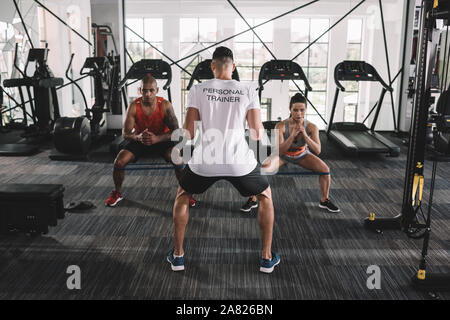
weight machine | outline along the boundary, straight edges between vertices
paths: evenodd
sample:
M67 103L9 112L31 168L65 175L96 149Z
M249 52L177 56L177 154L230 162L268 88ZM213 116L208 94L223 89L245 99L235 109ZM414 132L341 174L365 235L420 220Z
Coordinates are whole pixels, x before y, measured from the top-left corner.
M431 291L450 291L450 274L434 274L426 272L426 262L431 231L431 217L433 193L438 162L450 162L449 141L444 135L450 133L450 109L449 88L441 93L437 106L437 114L429 113L431 97L432 76L437 54L439 31L435 29L436 20L442 19L447 26L450 22L450 5L449 1L427 0L422 0L422 9L420 20L416 77L415 82L414 102L412 114L411 126L401 214L392 218L376 218L372 212L364 224L368 229L380 232L385 229L401 229L411 238L418 239L423 238L422 256L417 273L412 277L412 282L416 288ZM432 176L427 216L422 211L422 200L424 181L424 165L427 146L427 127L434 126L432 145L427 149L433 163ZM443 69L446 70L449 66L449 56Z

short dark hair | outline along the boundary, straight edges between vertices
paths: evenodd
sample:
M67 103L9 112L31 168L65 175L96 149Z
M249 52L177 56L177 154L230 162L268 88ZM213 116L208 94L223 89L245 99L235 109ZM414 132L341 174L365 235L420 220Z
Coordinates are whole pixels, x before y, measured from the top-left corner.
M291 97L289 107L290 110L292 108L293 104L298 103L304 103L306 106L306 98L300 93L296 93L295 95Z
M223 62L226 58L230 58L234 62L233 53L229 48L222 46L216 48L213 54L213 60L219 61Z

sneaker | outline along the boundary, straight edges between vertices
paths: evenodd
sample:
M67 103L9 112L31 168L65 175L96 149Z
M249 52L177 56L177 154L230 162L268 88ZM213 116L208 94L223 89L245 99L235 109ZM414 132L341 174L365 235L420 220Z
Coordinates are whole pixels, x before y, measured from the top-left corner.
M173 249L168 253L167 258L167 260L171 265L172 270L175 271L183 271L184 269L184 257L179 257L175 258L173 252L174 254L174 250Z
M250 209L256 208L258 207L258 203L256 201L252 201L252 198L249 198L245 204L241 207L240 211L246 212L250 212L252 210Z
M196 205L196 200L191 196L189 200L189 206L191 207L195 207Z
M272 258L271 260L267 259L261 259L261 262L260 271L264 273L272 273L274 269L274 267L280 263L280 257L278 253L274 252L272 252Z
M340 209L329 200L331 199L326 199L326 201L322 202L319 203L319 207L325 209L326 209L331 212L338 213L336 212L340 212Z
M112 191L105 203L105 206L108 206L113 207L117 205L123 198L120 192L118 192L114 190L115 191Z

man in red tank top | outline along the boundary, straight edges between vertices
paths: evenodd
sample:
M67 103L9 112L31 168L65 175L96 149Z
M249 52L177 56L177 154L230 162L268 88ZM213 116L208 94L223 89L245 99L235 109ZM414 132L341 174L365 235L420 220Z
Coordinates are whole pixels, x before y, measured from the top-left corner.
M128 163L135 161L142 155L149 152L153 153L157 153L168 162L172 163L171 158L172 148L176 145L171 139L171 135L173 131L179 128L178 122L171 103L161 97L156 96L159 90L156 79L148 73L142 80L142 84L140 89L141 97L133 101L127 110L126 118L122 132L123 137L129 141L126 147L120 151L115 160L114 165L113 177L115 188L111 193L105 203L106 206L114 206L123 199L122 194L122 186L125 176L124 170ZM178 166L174 164L175 172L178 181L181 176L184 166ZM191 198L190 203L191 207L195 205L195 200Z

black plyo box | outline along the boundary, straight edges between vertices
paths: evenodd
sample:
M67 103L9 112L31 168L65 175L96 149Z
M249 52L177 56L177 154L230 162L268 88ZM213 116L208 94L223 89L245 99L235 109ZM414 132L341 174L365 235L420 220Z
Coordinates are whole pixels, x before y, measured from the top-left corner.
M48 233L48 226L56 226L58 219L64 218L64 209L63 198L64 186L59 184L4 184L0 186L0 233L6 233L10 228L29 233Z

